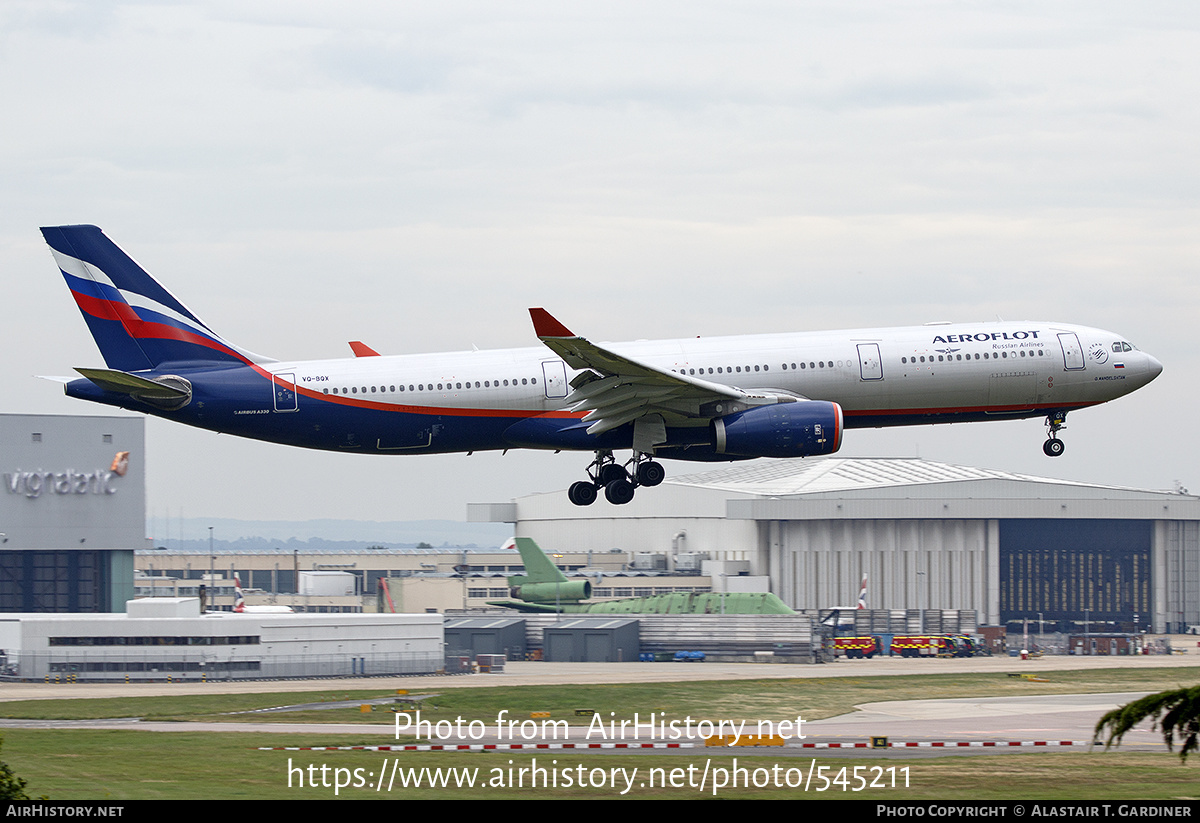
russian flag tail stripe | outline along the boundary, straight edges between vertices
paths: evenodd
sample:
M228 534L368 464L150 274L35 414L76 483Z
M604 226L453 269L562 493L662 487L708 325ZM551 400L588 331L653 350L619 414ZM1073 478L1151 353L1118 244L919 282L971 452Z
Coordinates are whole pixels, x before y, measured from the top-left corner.
M273 361L242 349L222 339L95 226L80 225L41 228L42 232L108 366L123 371L139 371L153 369L163 363L214 362L262 363Z

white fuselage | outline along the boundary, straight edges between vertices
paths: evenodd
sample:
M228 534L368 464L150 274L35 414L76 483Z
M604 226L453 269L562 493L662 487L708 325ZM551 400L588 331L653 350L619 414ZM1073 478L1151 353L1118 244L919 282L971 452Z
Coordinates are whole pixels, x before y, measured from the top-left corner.
M1041 410L1078 408L1113 400L1150 382L1163 368L1156 359L1130 346L1117 334L1093 328L1041 322L1008 322L971 324L934 324L914 327L646 341L606 345L610 349L649 365L748 390L770 389L841 404L848 427L881 426L979 417L1041 414ZM471 410L517 417L560 410L575 372L543 347L514 349L265 364L265 369L296 385L301 393L352 405L429 413L438 410Z

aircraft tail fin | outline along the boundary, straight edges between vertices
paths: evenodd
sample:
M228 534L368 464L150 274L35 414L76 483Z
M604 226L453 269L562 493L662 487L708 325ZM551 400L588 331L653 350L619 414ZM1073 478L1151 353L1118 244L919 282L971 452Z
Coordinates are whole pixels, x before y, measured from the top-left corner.
M42 227L43 235L109 368L129 372L153 369L164 363L214 362L261 363L273 361L235 346L222 338L206 325L94 225Z
M525 574L522 578L521 583L567 583L568 579L552 560L545 553L532 538L516 537L514 542L524 564Z
M233 610L236 613L244 613L245 609L245 602L239 576L235 575L234 577L235 597L235 604Z
M867 573L864 573L862 579L857 608L860 609L866 609L867 583Z

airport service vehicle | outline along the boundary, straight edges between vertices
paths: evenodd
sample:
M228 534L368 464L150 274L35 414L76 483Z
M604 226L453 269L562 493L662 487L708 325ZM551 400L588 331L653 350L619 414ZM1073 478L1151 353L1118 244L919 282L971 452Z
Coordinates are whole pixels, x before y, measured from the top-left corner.
M904 657L945 657L954 656L955 647L953 641L948 637L932 635L920 635L916 636L898 635L893 638L890 649L892 655Z
M839 637L834 639L833 644L836 652L843 654L848 659L869 659L883 652L883 643L881 638L876 636L862 636L858 637Z
M1038 417L1046 417L1045 455L1060 456L1065 446L1058 436L1069 412L1117 399L1151 382L1162 370L1161 364L1116 333L1088 327L1040 321L924 325L911 327L710 337L600 344L575 334L543 308L529 309L539 348L382 356L358 340L351 344L354 358L308 361L279 361L238 347L213 331L95 226L45 227L41 230L108 367L76 369L82 379L62 378L67 395L238 436L328 451L404 455L518 448L593 452L586 478L571 485L568 498L577 505L592 504L601 490L611 504L629 503L637 486L656 486L666 477L660 459L716 461L825 455L839 450L845 429ZM633 454L622 464L613 455L622 449Z

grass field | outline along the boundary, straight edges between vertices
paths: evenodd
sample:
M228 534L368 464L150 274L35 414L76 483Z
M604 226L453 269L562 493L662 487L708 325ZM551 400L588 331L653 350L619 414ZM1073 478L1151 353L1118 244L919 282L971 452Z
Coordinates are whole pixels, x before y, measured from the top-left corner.
M548 751L541 753L414 753L257 751L258 746L373 745L395 742L373 734L352 736L233 733L5 729L2 757L28 784L28 792L55 800L202 799L333 799L335 781L349 784L335 795L354 798L615 797L713 797L713 781L727 771L717 797L905 799L1194 799L1200 795L1200 757L1184 765L1171 754L1122 752L1016 753L988 756L897 759L866 750L851 757L736 756L740 772L730 773L735 757L694 749L672 754L607 755ZM854 704L883 700L1160 690L1200 681L1200 668L1048 672L1044 683L980 674L853 678L470 689L444 689L424 702L423 718L493 721L501 709L520 720L530 711L550 711L556 719L583 707L624 720L635 712L667 712L670 717L770 719L823 718L851 711ZM304 693L217 695L80 700L43 700L0 703L0 716L15 718L88 719L137 716L162 720L231 719L222 713L315 701L375 698L388 692L333 692L318 689ZM253 722L388 722L391 715L341 709L253 715ZM394 781L410 774L412 779L446 778L449 787L391 785L391 791L376 791L381 772ZM557 788L529 788L527 771L535 760L544 780L555 780ZM473 777L476 787L456 785Z
M1179 800L1200 798L1200 773L1196 764L1182 766L1177 756L1164 753L1037 753L899 760L866 752L856 757L736 757L736 764L745 771L737 786L730 785L734 756L710 756L702 749L679 754L615 755L556 753L416 753L256 751L254 745L351 745L367 743L363 738L328 736L217 734L84 730L17 730L6 730L3 757L29 784L28 792L55 800L344 799L617 798L843 798L888 800L929 799ZM429 780L440 769L449 786L400 787L398 778L390 790L376 791L379 772L389 774L395 764ZM521 774L535 762L540 768L555 771L558 788L529 787L529 773ZM477 787L458 786L456 780L474 774ZM565 785L576 782L581 767L592 786ZM803 780L816 769L806 792ZM676 787L663 786L675 773ZM317 785L309 785L309 764ZM613 780L612 768L626 770ZM335 794L337 780L348 785Z
M783 720L801 715L808 721L846 714L859 704L874 701L1020 695L1154 691L1200 683L1199 667L1060 671L1038 674L1046 683L990 674L944 674L816 679L785 679L632 684L437 689L421 703L423 718L494 721L499 711L508 709L509 717L525 717L532 711L551 711L554 717L572 717L576 709L591 709L619 720L658 711L677 717ZM185 696L13 701L0 703L0 717L34 719L83 719L141 717L150 720L242 721L246 718L228 713L304 703L380 698L394 693L385 690L335 691L316 689L310 692L192 695ZM356 708L261 714L255 716L255 722L381 723L378 713L364 715ZM417 685L408 690L414 694L430 693Z

